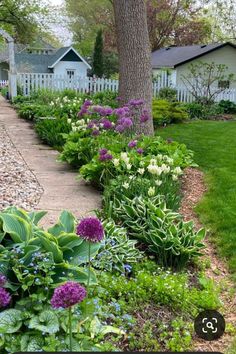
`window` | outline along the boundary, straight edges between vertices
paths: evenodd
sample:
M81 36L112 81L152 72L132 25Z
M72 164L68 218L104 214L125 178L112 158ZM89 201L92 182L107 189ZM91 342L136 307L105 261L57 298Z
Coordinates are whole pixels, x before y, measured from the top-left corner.
M73 79L75 75L75 70L71 69L67 69L67 77L68 75L69 79Z
M218 88L225 89L229 89L230 88L230 84L229 80L222 80L218 82Z

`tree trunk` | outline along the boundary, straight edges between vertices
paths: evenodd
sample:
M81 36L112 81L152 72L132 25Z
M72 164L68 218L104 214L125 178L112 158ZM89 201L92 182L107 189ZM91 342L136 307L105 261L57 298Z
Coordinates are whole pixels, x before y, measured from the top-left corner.
M117 37L117 42L119 58L119 96L121 97L122 103L126 103L131 99L142 99L146 101L143 107L139 109L139 114L136 114L134 121L134 129L135 133L143 133L149 135L153 135L152 104L152 78L151 55L147 23L145 0L113 0ZM140 116L143 108L147 109L150 115L150 119L143 124L140 124Z

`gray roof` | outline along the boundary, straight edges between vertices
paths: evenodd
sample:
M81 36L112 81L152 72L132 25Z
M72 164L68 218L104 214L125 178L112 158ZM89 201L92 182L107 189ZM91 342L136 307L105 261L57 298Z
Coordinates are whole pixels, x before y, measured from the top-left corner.
M174 46L160 49L157 50L152 53L152 68L174 68L180 65L202 56L208 53L221 48L227 45L229 45L236 48L236 46L229 42L224 43L219 43L204 45L197 45L177 47Z
M47 54L38 54L30 53L26 51L27 47L21 47L15 46L15 53L16 51L15 57L16 65L20 73L21 72L28 72L28 71L36 73L45 73L50 72L49 67L51 66L67 52L70 46L57 49ZM4 52L0 53L0 62L8 62L8 52L7 48Z

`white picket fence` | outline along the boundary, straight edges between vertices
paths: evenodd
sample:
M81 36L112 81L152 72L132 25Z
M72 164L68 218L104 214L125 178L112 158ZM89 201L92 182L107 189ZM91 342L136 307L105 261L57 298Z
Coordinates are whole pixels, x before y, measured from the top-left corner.
M8 85L8 81L6 80L0 80L0 88L3 87L7 86Z
M30 95L30 93L39 89L48 89L58 91L66 89L71 89L83 93L92 93L108 91L118 92L119 82L118 80L94 78L92 77L76 77L69 79L68 76L61 76L53 74L33 73L21 73L17 75L17 83L22 89L24 95ZM161 88L170 87L177 89L177 98L179 102L187 102L185 103L193 102L194 98L189 90L184 86L173 87L170 76L169 77L165 71L155 81L153 84L153 96L157 97ZM228 89L216 96L216 101L225 100L229 100L236 103L236 89ZM2 81L5 86L6 82ZM0 85L1 87L1 80Z

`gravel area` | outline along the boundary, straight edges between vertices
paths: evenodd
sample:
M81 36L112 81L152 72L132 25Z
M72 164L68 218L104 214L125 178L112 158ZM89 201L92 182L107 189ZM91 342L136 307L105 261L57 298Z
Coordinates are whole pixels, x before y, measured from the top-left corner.
M3 125L0 125L0 210L13 205L20 207L26 210L29 210L35 207L38 203L43 192L43 190L33 173L29 169L23 158L14 146Z

